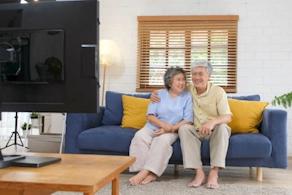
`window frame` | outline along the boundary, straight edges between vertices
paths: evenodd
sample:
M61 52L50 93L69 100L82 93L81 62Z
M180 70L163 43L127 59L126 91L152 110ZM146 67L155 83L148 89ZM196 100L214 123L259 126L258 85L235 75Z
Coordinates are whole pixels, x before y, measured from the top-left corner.
M164 38L165 36L165 46L161 48L157 48L153 49L165 51L165 65L160 68L164 70L169 66L169 60L168 60L170 51L180 49L184 52L184 68L187 72L188 82L191 82L191 75L190 70L192 54L192 48L196 48L192 44L192 30L178 30L184 32L184 47L180 48L169 48L170 32L172 31L176 32L176 27L175 25L188 24L192 26L198 25L206 23L206 29L203 31L208 31L208 45L201 47L207 49L206 56L207 54L207 60L212 62L211 50L215 47L211 45L212 35L217 30L226 31L227 42L226 48L227 50L226 55L227 65L224 66L227 75L223 76L227 81L227 85L217 84L220 86L228 93L236 93L237 89L237 42L238 32L237 34L239 15L211 15L206 16L138 16L138 40L137 63L137 75L136 92L151 92L154 90L164 88L164 85L150 85L144 82L149 82L151 66L150 68L151 32L157 31L165 31ZM167 23L170 27L166 27L167 29L158 25L163 23ZM213 78L211 74L211 81L219 82L219 79ZM175 24L172 30L171 28L171 24ZM220 69L220 65L218 65L217 69ZM189 26L185 27L189 29ZM228 26L223 26L225 24ZM216 66L212 67L216 68Z

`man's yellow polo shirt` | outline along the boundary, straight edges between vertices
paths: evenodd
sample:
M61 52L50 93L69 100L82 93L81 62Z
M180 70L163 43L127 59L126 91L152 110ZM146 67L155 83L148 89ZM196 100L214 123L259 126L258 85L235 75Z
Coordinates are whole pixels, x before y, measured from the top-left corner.
M198 130L201 126L201 125L209 121L210 120L217 118L220 116L228 114L232 115L228 102L227 96L226 93L223 88L220 87L210 82L208 82L207 90L202 94L200 95L197 94L197 91L193 84L194 83L191 83L187 85L187 89L192 95L193 100L194 120L194 125Z

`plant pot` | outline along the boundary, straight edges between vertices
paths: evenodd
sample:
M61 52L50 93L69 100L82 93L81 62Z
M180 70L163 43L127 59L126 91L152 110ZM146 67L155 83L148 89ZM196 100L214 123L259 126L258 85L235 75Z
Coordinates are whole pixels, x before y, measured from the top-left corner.
M39 125L39 123L38 118L32 118L31 121L32 126L34 127L38 127Z
M26 130L24 130L22 128L23 133L23 137L24 136L26 135ZM29 135L31 134L31 129L29 129L27 133L27 135Z

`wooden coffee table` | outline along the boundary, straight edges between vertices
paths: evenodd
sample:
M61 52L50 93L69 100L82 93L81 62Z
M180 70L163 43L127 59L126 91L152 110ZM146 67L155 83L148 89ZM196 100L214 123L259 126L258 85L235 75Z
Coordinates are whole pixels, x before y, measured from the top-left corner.
M112 195L119 195L119 175L132 164L135 162L135 157L123 156L90 155L64 154L34 153L28 153L24 155L61 157L62 161L39 168L17 167L7 167L0 170L0 194L7 195L46 195L51 194L57 191L69 191L82 192L86 195L92 195L108 183L112 182Z

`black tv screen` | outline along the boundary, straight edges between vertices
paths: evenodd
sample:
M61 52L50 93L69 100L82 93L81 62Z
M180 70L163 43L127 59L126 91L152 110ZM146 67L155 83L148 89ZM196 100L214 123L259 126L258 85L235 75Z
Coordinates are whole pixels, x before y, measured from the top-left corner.
M26 4L16 3L6 3L0 4L0 69L1 73L0 88L0 111L30 112L34 111L43 112L72 112L93 113L99 111L99 66L98 62L99 28L99 5L97 0L47 1L30 2Z

